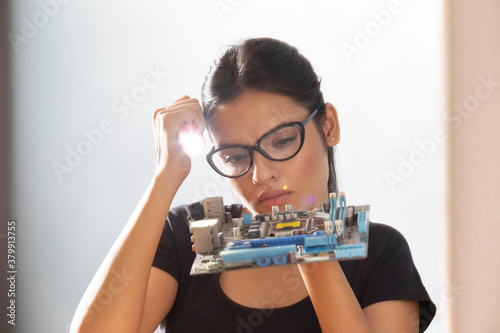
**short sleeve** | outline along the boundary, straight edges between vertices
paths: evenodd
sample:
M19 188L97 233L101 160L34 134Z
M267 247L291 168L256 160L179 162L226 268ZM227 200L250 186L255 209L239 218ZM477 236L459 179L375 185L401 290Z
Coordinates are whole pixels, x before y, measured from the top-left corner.
M179 282L180 275L179 264L179 256L175 244L175 240L172 228L169 219L167 219L162 233L156 253L153 262L152 266L162 269L173 277Z
M386 225L375 223L371 223L369 233L368 257L364 264L366 271L366 278L361 285L360 305L363 308L373 303L390 300L398 300L419 301L419 312L420 332L425 331L436 313L436 308L429 296L422 282L419 274L414 264L408 243L402 234L395 229Z
M197 220L203 218L203 207L199 202L189 205L184 205L176 207L169 211L153 261L152 266L163 270L172 276L180 283L183 277L189 275L189 271L195 256L194 252L191 249L190 233L189 231L188 220L193 219Z

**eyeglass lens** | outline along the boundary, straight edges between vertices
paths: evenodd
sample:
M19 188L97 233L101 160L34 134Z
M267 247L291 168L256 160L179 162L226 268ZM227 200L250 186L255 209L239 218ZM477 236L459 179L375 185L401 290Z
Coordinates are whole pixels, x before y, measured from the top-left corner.
M282 128L263 137L260 141L260 148L267 157L276 160L285 160L294 155L300 149L301 143L301 133L299 127L295 125L291 125ZM251 166L251 157L248 149L241 147L229 147L219 151L212 156L212 160L215 166L224 174L230 176L237 176L245 173Z

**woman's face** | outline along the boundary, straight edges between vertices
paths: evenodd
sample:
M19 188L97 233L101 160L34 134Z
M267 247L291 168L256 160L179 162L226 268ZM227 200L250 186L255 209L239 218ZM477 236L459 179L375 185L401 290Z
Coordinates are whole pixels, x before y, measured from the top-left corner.
M229 179L230 184L246 207L255 214L269 213L272 206L279 206L281 211L285 210L285 204L292 204L294 209L311 210L316 203L326 202L328 198L328 160L324 140L313 120L305 124L305 132L304 143L299 153L291 159L284 161L271 161L257 151L253 153L253 164L250 170L242 177ZM239 144L247 146L254 146L259 139L270 130L284 123L299 121L303 121L309 116L310 111L296 104L291 98L265 92L251 90L246 92L231 102L219 105L212 116L210 123L210 129L212 138L216 147L225 144ZM338 131L338 125L336 111L333 116L325 122L323 128L330 146L338 142L338 135L333 142L329 139Z

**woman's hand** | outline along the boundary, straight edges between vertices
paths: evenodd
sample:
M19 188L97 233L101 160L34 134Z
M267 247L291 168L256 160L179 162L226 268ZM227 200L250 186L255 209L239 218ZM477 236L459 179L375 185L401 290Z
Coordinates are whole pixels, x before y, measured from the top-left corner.
M155 111L153 115L153 128L156 151L156 166L155 175L158 175L167 170L171 176L177 177L181 182L186 178L190 171L191 163L190 157L184 152L179 140L179 130L184 124L193 123L197 126L200 135L203 135L203 131L205 124L201 106L197 99L187 96L183 96L167 107L161 108Z

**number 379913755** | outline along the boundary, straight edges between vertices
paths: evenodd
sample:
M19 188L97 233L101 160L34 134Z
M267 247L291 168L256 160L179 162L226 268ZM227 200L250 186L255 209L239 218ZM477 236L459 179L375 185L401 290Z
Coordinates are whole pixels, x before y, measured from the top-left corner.
M15 235L16 227L16 222L14 221L9 221L8 224L8 233L7 237L8 247L8 265L10 269L14 269L15 267L15 253L16 233Z

